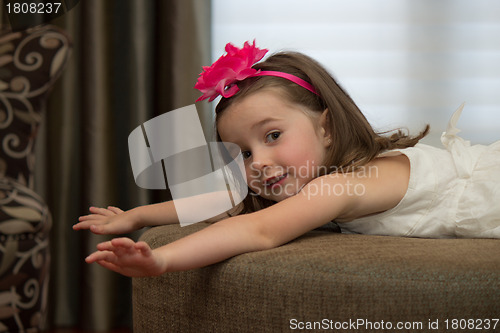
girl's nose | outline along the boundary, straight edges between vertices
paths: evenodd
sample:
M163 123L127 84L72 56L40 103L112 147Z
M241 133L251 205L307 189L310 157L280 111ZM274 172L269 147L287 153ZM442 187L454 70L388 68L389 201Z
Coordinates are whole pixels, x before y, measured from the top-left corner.
M268 150L263 149L262 149L255 151L255 149L252 153L253 157L252 162L253 167L257 170L262 170L271 165L272 165L272 162L271 157Z
M267 171L272 164L270 159L265 152L261 151L257 151L253 150L252 153L252 161L249 167L246 171L247 171L247 181L250 188L257 188L261 187L263 182L269 176L266 176Z

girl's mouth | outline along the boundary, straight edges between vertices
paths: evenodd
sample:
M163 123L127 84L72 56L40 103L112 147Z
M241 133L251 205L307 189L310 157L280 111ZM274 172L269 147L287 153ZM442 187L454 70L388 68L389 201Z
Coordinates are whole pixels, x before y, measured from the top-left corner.
M272 177L267 179L264 183L265 186L268 187L272 188L282 183L285 178L286 178L288 174L282 174L284 175Z

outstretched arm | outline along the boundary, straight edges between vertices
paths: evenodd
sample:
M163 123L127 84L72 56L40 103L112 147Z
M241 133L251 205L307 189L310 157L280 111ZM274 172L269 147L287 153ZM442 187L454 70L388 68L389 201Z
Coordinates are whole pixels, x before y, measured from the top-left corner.
M212 225L198 232L156 249L152 250L143 242L135 243L130 240L119 239L100 244L97 251L87 258L87 262L97 262L103 266L128 276L160 275L164 272L186 270L206 266L243 253L273 248L286 243L336 218L350 219L387 210L397 205L406 192L409 174L409 164L405 157L382 158L373 163L378 172L368 176L358 177L354 174L348 175L329 175L320 177L310 182L298 194L257 212L233 217ZM356 187L364 189L358 192L348 191Z
M81 230L88 229L97 234L123 234L131 232L144 227L179 223L178 215L175 209L174 200L161 203L142 206L124 212L120 208L110 206L106 208L90 207L89 210L90 214L80 217L78 223L73 226L73 230ZM216 216L211 216L214 206L213 202L218 202L220 195L227 199L227 192L214 192L189 198L181 199L175 201L182 206L206 212L212 217L206 219L205 222L213 223L232 215L238 214L241 210L243 206L238 205L227 212L224 212Z
M309 184L298 194L263 210L250 214L239 215L214 224L198 232L156 249L152 250L142 242L136 243L127 239L117 239L98 245L98 251L92 254L86 259L89 263L96 262L107 268L128 276L138 276L157 275L166 272L192 269L209 265L242 253L268 249L281 245L309 231L326 223L336 216L342 214L343 207L348 207L347 203L348 197L337 197L333 204L329 199L327 210L325 206L326 200L317 200L314 185L323 180L315 180Z
M126 211L110 206L106 208L90 207L89 210L90 214L80 217L78 223L73 226L73 230L81 230L88 229L97 234L122 234L131 232L147 226L152 226L178 223L177 215L172 201L168 201L162 203L150 205L142 206Z
M163 258L156 253L152 251L148 244L144 242L136 242L127 238L117 238L107 242L101 243L97 245L98 252L92 254L85 259L87 263L97 262L104 267L127 276L134 277L154 276L162 274L165 270L164 268L165 264Z

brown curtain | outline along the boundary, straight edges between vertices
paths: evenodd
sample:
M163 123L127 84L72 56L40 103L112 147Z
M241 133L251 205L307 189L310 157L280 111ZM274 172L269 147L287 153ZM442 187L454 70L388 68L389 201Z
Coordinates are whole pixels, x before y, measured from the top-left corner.
M84 258L95 249L95 244L110 238L71 230L79 215L86 214L90 205L102 206L115 205L124 209L169 199L169 191L155 191L140 189L134 183L128 154L127 137L134 128L159 114L194 103L199 94L193 87L202 65L210 64L210 0L83 0L71 11L52 22L64 28L72 38L74 48L69 64L50 97L48 110L37 148L37 188L51 208L54 223L51 235L52 262L51 269L50 318L54 326L106 331L116 327L131 327L131 280L95 265L85 265ZM205 118L210 119L207 103L198 106ZM139 233L127 236L137 238Z

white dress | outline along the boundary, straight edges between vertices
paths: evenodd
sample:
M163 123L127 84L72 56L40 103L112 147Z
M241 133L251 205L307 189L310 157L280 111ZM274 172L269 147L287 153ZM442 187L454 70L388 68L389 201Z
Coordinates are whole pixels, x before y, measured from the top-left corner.
M396 207L384 212L339 224L343 232L379 235L438 238L500 238L500 140L488 146L480 145L472 145L456 135L459 131L455 126L463 109L463 105L453 114L446 131L442 135L441 140L446 149L441 149L420 143L410 148L392 150L381 154L380 156L406 155L410 162L410 178L406 194Z

